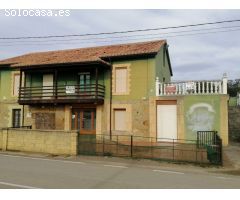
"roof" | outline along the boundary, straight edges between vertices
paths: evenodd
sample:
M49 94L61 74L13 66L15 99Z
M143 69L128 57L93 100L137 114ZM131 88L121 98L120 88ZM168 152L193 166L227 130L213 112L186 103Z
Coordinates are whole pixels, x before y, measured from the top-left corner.
M0 65L9 65L12 67L20 67L34 66L56 64L83 63L96 62L94 63L109 64L103 59L118 57L134 56L143 55L157 54L160 49L167 42L164 40L159 40L155 41L152 41L136 43L121 44L117 45L103 46L83 48L65 50L53 51L41 52L31 53L20 56L7 59L0 61Z

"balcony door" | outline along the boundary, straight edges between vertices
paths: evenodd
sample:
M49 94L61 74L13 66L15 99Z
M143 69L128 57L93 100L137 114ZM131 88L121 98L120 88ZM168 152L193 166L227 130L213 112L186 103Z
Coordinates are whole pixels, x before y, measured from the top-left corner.
M90 73L91 72L83 72L79 73L79 82L80 92L88 92L90 88L89 88L91 80Z
M90 109L86 108L82 109L83 108L77 108L72 110L72 130L79 130L80 132L80 134L96 134L96 109L88 108Z
M44 99L51 99L53 95L53 74L44 74L43 76L43 80L42 97Z

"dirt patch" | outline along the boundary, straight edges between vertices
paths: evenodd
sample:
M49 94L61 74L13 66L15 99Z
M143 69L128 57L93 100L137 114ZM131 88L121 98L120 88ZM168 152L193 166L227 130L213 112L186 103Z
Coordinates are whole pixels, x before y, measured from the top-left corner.
M224 152L223 155L224 167L231 168L240 169L240 143L230 143L229 146L224 148L223 151Z
M225 170L211 171L211 173L216 173L225 174L237 176L240 176L240 169L232 169L230 170Z

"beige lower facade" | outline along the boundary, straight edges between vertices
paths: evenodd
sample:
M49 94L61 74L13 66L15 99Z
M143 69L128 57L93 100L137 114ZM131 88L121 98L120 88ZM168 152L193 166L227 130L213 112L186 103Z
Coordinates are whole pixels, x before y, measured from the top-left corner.
M161 130L158 130L157 122L159 115L157 111L157 106L160 104L168 104L168 102L175 102L176 106L176 135L175 139L192 140L196 140L197 131L217 131L223 140L224 145L228 145L228 109L227 105L228 99L228 95L186 95L184 96L152 97L146 100L113 100L111 106L109 100L105 100L104 105L69 105L47 106L25 106L24 125L32 125L33 129L47 129L71 131L72 130L79 130L81 135L85 131L81 131L80 125L83 126L80 121L82 116L80 110L78 115L74 113L76 109L82 110L94 110L92 116L92 122L83 122L86 123L92 123L92 132L87 132L87 134L125 135L129 135L145 137L151 137L155 138L161 135ZM73 126L73 123L80 123L78 128L78 126Z
M16 100L8 100L4 101L0 101L0 117L1 115L0 124L0 128L8 127L12 127L13 125L13 110L20 110L21 114L20 121L20 125L22 125L22 124L23 106L18 104Z

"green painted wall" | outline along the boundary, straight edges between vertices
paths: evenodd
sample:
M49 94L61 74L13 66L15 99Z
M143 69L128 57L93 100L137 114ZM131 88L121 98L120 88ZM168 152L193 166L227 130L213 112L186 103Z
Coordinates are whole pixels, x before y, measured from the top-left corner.
M171 76L170 72L169 65L167 57L166 51L164 52L165 47L161 47L161 48L157 55L156 56L156 66L155 64L156 70L156 76L154 77L159 77L159 80L162 81L163 81L163 78L165 78L165 82L167 82L167 83L171 81Z
M78 75L77 73L69 72L59 72L58 77L58 84L59 86L72 85L76 85L78 81L79 76Z
M13 87L12 72L16 71L8 68L1 68L0 71L0 100L16 100L17 98L18 97L13 97L12 93L13 91Z
M42 82L43 78L42 80L42 75L38 73L33 73L31 74L26 74L25 77L26 87L39 87L37 86L41 87L42 86Z
M155 81L154 77L155 71L155 62L154 58L148 58L150 59L128 60L129 61L114 62L113 65L122 64L130 65L130 75L129 73L130 79L130 94L128 95L113 95L113 100L129 100L144 99L148 99L149 96L154 96L155 94ZM105 80L106 86L111 84L110 83L109 76L109 72ZM106 92L110 92L110 89L108 89L109 86L108 86ZM106 93L107 97L110 95Z
M189 96L185 96L184 99L184 111L185 131L186 139L196 139L197 131L210 131L214 130L219 132L220 130L220 99L220 95L198 95L194 96L193 95Z

